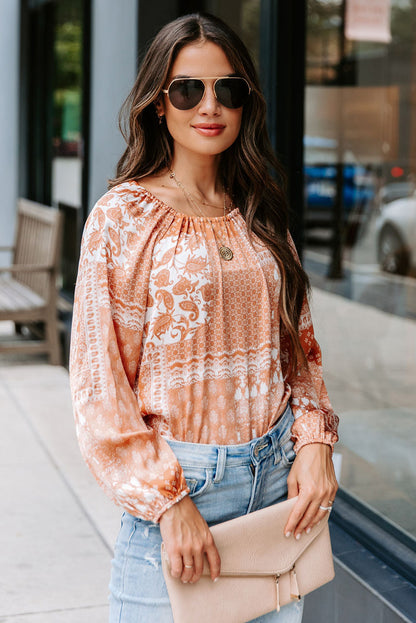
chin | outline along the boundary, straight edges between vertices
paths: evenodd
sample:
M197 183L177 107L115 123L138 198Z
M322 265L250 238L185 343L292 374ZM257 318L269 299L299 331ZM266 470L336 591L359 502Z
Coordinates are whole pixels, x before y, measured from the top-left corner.
M220 155L228 149L233 145L237 137L232 140L225 141L223 140L219 141L212 138L203 139L203 141L198 141L193 140L192 143L188 144L181 143L181 146L194 154L210 156Z

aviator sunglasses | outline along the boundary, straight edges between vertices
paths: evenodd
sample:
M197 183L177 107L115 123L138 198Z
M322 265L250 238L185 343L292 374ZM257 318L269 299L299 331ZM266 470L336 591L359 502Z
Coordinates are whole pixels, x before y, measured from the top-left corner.
M236 109L242 107L251 92L251 88L246 79L241 77L231 76L229 77L175 78L171 81L167 89L162 89L163 93L167 94L172 105L179 110L189 110L197 106L204 96L206 85L204 80L214 80L213 87L214 93L217 100L221 105L231 109Z

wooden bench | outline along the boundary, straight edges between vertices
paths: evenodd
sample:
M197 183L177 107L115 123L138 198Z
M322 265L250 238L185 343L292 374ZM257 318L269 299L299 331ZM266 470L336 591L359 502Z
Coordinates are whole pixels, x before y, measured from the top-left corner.
M14 247L0 247L0 251L13 250L13 265L0 268L0 321L14 321L18 333L21 326L36 323L44 323L43 339L35 340L22 338L11 341L0 340L0 353L20 352L25 353L48 353L51 364L61 364L58 329L57 310L57 278L59 267L62 230L62 215L58 210L24 199L19 199L18 206L16 235Z

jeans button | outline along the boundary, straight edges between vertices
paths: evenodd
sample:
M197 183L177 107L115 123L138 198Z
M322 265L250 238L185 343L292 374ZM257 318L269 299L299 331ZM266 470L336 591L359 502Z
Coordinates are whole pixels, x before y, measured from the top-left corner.
M254 456L257 457L259 453L258 447L255 447L254 452Z

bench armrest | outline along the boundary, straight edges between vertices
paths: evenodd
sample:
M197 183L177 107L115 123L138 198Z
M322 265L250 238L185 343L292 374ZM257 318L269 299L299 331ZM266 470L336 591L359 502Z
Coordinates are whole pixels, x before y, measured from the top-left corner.
M11 273L24 272L28 273L39 272L52 272L54 269L54 267L49 265L21 265L15 264L17 265L13 265L6 267L0 267L0 273L7 273L7 272Z

